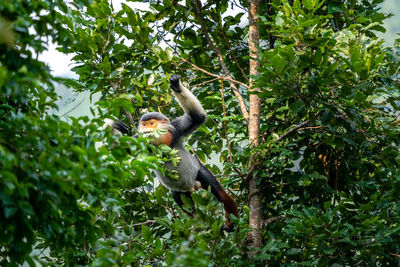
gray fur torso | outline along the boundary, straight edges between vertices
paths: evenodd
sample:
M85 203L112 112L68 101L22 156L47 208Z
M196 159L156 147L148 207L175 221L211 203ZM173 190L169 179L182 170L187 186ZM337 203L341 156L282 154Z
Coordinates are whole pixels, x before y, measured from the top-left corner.
M167 170L177 170L179 174L179 179L172 179L168 177L163 176L159 171L155 171L157 177L162 185L163 185L169 189L174 191L185 192L190 191L194 187L196 179L200 166L200 164L198 160L195 156L190 154L183 146L182 142L178 142L173 148L178 150L178 157L180 157L179 163L177 167L173 167L170 163L166 163Z

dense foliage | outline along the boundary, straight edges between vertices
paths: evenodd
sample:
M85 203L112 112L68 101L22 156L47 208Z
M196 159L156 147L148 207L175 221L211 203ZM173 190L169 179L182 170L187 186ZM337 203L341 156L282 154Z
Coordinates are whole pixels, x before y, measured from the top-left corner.
M192 1L150 1L151 11L136 10L124 3L119 10L106 1L72 1L67 5L64 1L2 0L0 9L0 265L40 262L44 265L143 266L179 266L352 265L399 265L400 246L399 99L399 48L385 48L374 33L384 31L383 20L387 17L378 10L379 1L335 0L260 1L260 75L254 78L261 91L261 145L255 150L250 149L246 124L237 101L238 91L248 103L249 56L247 38L246 1L204 1L201 14L197 14ZM188 141L188 149L193 150L235 197L241 212L236 233L221 232L224 221L222 208L208 191L192 193L198 214L192 219L179 210L165 188L158 186L150 170L161 169L163 160L154 155L161 152L150 146L145 138L118 137L101 128L103 118L119 117L135 130L135 122L144 111L160 111L172 118L182 114L169 92L168 79L174 73L182 75L208 112L208 121ZM77 92L88 91L102 94L91 118L83 117L63 120L57 115L55 82L64 83ZM248 258L245 236L248 231L247 179L254 173L258 180L258 194L262 196L263 228L263 245L253 258ZM53 77L45 64L37 60L37 54L47 49L48 41L56 43L60 52L75 54L73 71L80 75L77 80ZM228 72L235 81L237 91L233 91L230 82L223 78Z
M264 178L261 187L265 188L266 195L264 202L270 206L265 211L268 216L281 216L282 220L268 226L265 233L266 245L261 256L274 260L285 258L285 262L313 265L318 264L326 265L336 263L343 265L395 264L398 260L395 256L399 250L400 232L399 202L397 196L399 192L399 123L398 119L399 82L397 78L399 69L398 52L389 51L382 48L382 41L377 40L372 30L381 30L379 23L384 16L377 13L370 15L371 9L354 19L334 20L339 30L329 26L334 16L321 13L318 3L301 8L296 0L293 6L284 3L272 22L267 22L277 38L273 49L263 52L261 73L257 81L263 89L261 94L265 100L262 116L265 142L261 147L263 171L258 174ZM335 14L346 14L346 10L333 5L327 7Z

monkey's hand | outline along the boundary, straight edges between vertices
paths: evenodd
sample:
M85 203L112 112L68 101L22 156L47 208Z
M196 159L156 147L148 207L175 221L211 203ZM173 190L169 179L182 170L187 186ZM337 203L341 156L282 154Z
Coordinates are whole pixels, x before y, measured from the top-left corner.
M180 75L172 75L170 79L170 86L173 91L177 93L181 93L182 90L180 86L180 77L181 79Z

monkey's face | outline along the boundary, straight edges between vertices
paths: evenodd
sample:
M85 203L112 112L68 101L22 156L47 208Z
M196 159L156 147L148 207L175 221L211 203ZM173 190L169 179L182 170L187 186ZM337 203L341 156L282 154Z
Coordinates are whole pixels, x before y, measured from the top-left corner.
M151 138L154 145L158 145L163 144L170 145L172 141L173 136L172 134L175 130L175 128L170 124L168 119L157 119L151 118L153 119L145 120L141 120L139 124L139 131L145 135L146 136Z
M139 127L139 131L143 133L156 132L154 131L161 130L168 130L170 126L168 120L164 119L160 120L156 119L149 119L151 120L141 121L140 122Z

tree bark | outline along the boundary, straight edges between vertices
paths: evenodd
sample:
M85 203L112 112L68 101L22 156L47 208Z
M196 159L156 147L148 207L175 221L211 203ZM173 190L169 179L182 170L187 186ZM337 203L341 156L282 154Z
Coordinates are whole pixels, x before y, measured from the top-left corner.
M250 67L249 92L250 96L249 99L250 103L249 110L249 122L248 126L249 134L249 141L252 148L259 146L260 124L260 104L261 102L259 97L256 93L261 90L254 85L254 80L253 76L257 76L259 73L258 69L259 67L258 55L259 39L259 28L257 15L258 15L260 0L250 0L249 3L248 13L249 19L249 37L248 41L249 43ZM257 178L253 173L249 178L249 186L248 190L250 198L249 199L249 226L252 230L248 235L248 240L249 256L252 256L257 253L262 244L262 221L261 198L260 194L257 191ZM250 167L256 159L256 154L250 158Z

